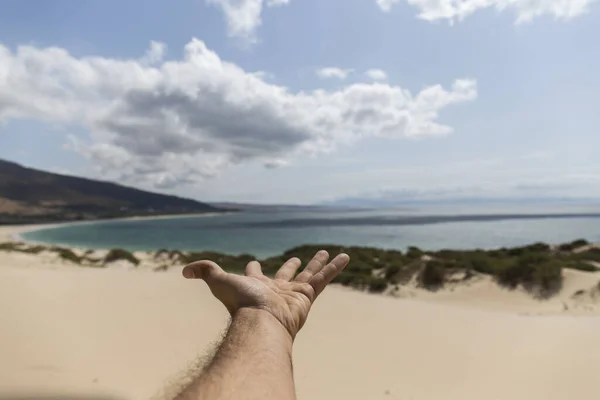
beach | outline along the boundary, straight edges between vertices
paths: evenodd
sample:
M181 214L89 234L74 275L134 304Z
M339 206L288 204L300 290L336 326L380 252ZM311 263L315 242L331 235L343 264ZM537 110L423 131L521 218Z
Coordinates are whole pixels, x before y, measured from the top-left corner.
M294 346L294 368L299 399L410 399L421 400L446 399L560 399L587 398L596 392L596 368L600 361L600 323L596 292L600 274L567 270L563 290L550 300L538 301L519 291L508 291L483 278L468 285L455 286L433 293L416 288L407 288L395 296L372 295L336 286L329 287L316 303ZM146 258L138 269L123 263L107 268L84 268L49 255L0 252L0 383L0 398L62 398L127 400L168 397L169 390L191 363L211 349L228 322L227 313L202 282L182 279L180 266L156 273ZM14 235L36 227L0 227L0 241L14 240Z

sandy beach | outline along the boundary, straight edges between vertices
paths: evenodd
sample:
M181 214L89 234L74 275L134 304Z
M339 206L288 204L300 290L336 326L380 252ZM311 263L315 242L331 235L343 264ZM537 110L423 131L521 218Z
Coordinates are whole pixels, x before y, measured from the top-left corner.
M335 286L328 288L316 304L303 331L299 334L294 351L294 366L299 399L323 400L402 399L426 400L441 399L552 399L595 398L597 367L600 363L600 325L597 288L600 274L566 270L563 291L548 301L536 301L522 292L502 289L486 278L433 293L414 288L403 288L394 297L366 294ZM227 314L201 281L185 281L176 267L164 272L153 272L148 260L146 268L84 268L47 256L0 251L0 399L31 398L62 398L122 400L157 398L196 358L209 350L227 324ZM0 227L0 242L11 240L15 234L35 227Z

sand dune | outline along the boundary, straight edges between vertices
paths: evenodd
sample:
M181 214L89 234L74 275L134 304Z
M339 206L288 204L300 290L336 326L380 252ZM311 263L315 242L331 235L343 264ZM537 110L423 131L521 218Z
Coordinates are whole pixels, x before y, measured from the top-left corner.
M595 398L597 367L600 363L600 320L596 316L594 288L600 278L597 274L568 271L563 292L551 302L537 302L521 293L502 290L484 279L472 284L432 294L409 288L404 299L359 293L335 287L329 288L320 298L295 346L295 371L299 398L315 400L402 399L428 400L437 399L554 399ZM144 269L132 270L115 268L101 269L75 267L28 254L0 253L0 398L69 398L81 400L132 400L152 397L163 388L200 354L205 353L226 325L227 315L202 282L182 280L177 269L159 273ZM590 310L576 309L575 303L589 305ZM564 300L573 308L562 309ZM579 289L585 292L572 298Z
M435 292L431 292L414 286L402 287L395 293L391 293L396 297L438 304L453 305L463 307L480 309L486 311L515 313L521 315L547 315L600 316L600 272L593 273L574 270L563 269L564 282L562 290L551 298L542 300L535 299L531 294L522 289L508 290L498 285L489 275L479 275L467 281L453 286L449 284L444 288Z

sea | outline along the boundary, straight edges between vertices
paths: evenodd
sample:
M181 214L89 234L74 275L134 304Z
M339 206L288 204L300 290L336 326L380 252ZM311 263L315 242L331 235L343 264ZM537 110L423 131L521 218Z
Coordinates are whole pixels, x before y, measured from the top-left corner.
M260 258L271 256L302 244L331 244L363 246L404 250L410 245L430 250L453 249L494 248L523 245L535 242L562 243L581 238L600 243L600 205L500 205L420 206L383 209L338 209L247 211L200 216L152 219L117 220L81 223L23 233L25 240L84 248L121 248L133 251L150 251L164 248L192 251L213 251L231 254L251 254Z

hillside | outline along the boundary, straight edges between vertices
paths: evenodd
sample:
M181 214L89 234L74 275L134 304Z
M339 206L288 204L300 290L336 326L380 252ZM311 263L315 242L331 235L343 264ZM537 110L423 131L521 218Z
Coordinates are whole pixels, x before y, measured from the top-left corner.
M16 163L0 160L0 223L22 223L56 221L81 220L147 215L199 213L224 211L222 209L190 199L149 192L112 183L57 174L24 167Z

